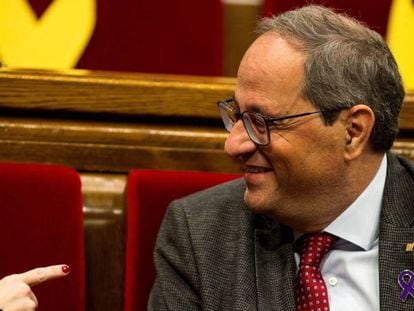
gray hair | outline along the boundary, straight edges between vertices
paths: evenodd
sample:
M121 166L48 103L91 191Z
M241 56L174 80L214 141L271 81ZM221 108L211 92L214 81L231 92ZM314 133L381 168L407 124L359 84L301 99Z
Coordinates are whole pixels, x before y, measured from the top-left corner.
M373 110L376 120L370 139L373 148L378 151L386 151L392 147L393 141L398 132L398 117L404 98L404 90L396 62L383 38L376 32L371 30L360 22L344 14L338 14L327 8L315 5L311 5L287 12L280 15L262 19L257 29L258 35L271 31L278 33L306 55L304 84L302 92L304 97L321 110L336 110L336 113L324 113L322 117L328 126L334 123L340 110L351 107L356 104L365 104Z

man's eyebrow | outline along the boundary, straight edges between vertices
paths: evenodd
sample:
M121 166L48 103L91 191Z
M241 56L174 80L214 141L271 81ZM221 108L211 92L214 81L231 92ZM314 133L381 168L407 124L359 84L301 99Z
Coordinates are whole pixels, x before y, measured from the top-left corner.
M247 111L260 114L261 115L268 118L274 118L281 117L281 118L287 115L286 113L281 113L269 112L266 108L264 109L263 105L256 103L248 103L245 107L244 111ZM236 106L242 114L241 108L240 110L240 105L235 95L233 94L232 98Z
M250 105L249 104L249 108L248 110L255 113L258 113L264 116L268 115L269 114L265 111L258 105L254 103Z
M248 104L248 109L246 109L247 111L252 112L258 113L264 115L264 111L259 107L261 106L255 103L254 103L252 104ZM237 107L240 109L240 106L238 101L235 96L233 96L233 100Z
M257 113L265 117L278 117L278 114L272 113L274 114L269 113L268 111L263 109L262 105L255 103L250 103L252 104L247 104L246 110L250 112ZM240 106L237 100L234 97L234 101L239 109L240 109Z

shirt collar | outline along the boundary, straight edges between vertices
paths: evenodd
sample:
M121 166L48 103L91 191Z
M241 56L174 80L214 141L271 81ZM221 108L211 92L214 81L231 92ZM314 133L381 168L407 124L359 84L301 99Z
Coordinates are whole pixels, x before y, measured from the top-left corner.
M368 186L352 204L330 224L323 230L330 233L355 245L356 245L365 250L369 250L374 244L379 234L379 222L382 202L383 192L385 184L387 165L387 157L384 155L382 162L375 176Z

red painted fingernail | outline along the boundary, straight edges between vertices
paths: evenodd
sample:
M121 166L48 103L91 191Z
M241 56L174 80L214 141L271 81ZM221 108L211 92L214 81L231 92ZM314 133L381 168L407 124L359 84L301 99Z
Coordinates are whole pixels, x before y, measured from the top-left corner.
M62 267L62 271L66 274L68 274L70 271L70 267L67 265L63 265Z

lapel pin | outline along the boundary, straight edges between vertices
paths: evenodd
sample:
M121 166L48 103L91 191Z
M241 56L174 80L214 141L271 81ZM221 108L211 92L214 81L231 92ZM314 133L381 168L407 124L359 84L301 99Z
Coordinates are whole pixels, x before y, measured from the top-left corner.
M400 296L400 301L405 302L409 295L413 297L414 299L414 274L412 271L408 270L403 270L399 275L398 279L398 283L399 285L402 289L403 290Z
M413 252L414 250L414 243L407 243L406 246L406 252Z

